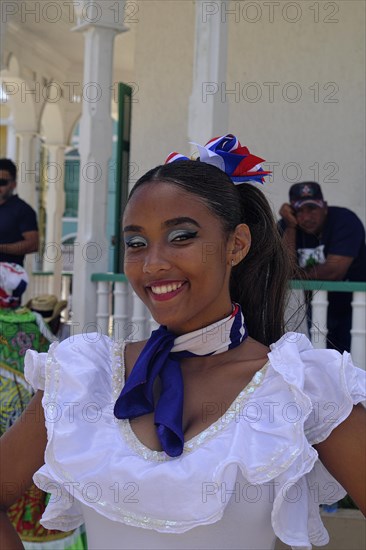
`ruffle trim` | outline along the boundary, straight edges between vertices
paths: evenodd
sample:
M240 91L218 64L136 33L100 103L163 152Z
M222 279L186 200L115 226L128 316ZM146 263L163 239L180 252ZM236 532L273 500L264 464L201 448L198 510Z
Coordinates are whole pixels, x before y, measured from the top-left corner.
M298 395L310 405L303 415L301 424L304 435L304 445L303 450L289 468L284 470L275 478L279 485L276 490L272 514L272 525L277 536L285 543L298 550L311 550L312 545L323 546L329 542L329 536L320 517L319 504L331 504L343 498L347 494L343 488L318 459L318 455L312 445L325 440L335 428L349 416L354 406L365 399L365 372L353 366L349 353L340 354L329 350L314 350L306 336L293 333L289 333L282 337L280 341L272 345L269 357L273 368L289 386L294 395ZM320 354L325 357L330 352L334 357L331 368L335 383L339 382L340 393L338 403L337 417L332 417L332 422L322 424L323 417L318 424L313 424L314 403L305 392L307 386L302 356ZM284 355L285 344L293 337L297 347L289 369L288 354ZM319 356L320 369L324 366ZM288 520L291 516L294 521ZM310 428L305 427L309 424Z
M262 408L271 395L276 397L276 385L286 390L291 397L294 407L302 412L298 419L287 419L280 415L272 421L256 422L252 412L247 409L245 421L229 423L226 429L219 431L231 445L226 454L230 459L221 462L214 473L213 482L220 483L224 480L225 470L230 464L237 464L246 480L253 484L262 486L272 484L273 494L272 526L277 537L294 548L310 550L313 544L321 546L327 544L329 537L319 515L319 504L336 502L345 495L345 491L319 461L317 453L305 436L306 426L314 409L312 402L306 392L306 369L302 357L312 355L314 364L318 362L320 371L323 365L319 354L329 354L330 350L314 350L305 336L294 334L294 341L287 335L272 346L269 354L270 366L263 382L253 393L252 397ZM215 513L192 521L172 521L120 509L111 502L89 502L82 494L67 488L67 483L75 483L51 457L53 453L52 429L50 430L46 454L46 464L35 474L34 481L41 488L55 495L48 506L41 523L47 528L70 530L82 523L79 500L107 518L134 526L163 532L182 533L199 525L206 525L220 521L227 505L218 502ZM337 369L343 381L339 397L341 412L336 421L317 432L310 422L309 434L316 434L316 439L309 438L312 443L325 439L333 429L349 415L353 406L364 398L363 372L352 365L348 353L341 359L339 354L332 359L332 369ZM57 364L52 347L47 360L46 381L50 375L49 390L55 398L59 375L53 367ZM111 363L116 360L116 346L111 342ZM209 438L201 447L209 446L215 438ZM128 460L141 461L140 457L129 456ZM228 426L234 427L227 438ZM158 464L154 463L150 466L155 469Z
M48 355L47 353L39 353L34 350L27 350L25 355L24 366L24 377L32 387L34 391L43 390L45 389L45 380L46 362Z

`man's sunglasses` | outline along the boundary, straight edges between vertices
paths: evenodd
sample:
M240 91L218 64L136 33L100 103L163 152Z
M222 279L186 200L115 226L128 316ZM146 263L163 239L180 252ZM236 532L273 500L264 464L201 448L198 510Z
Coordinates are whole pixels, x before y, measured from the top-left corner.
M11 183L12 180L10 179L6 179L0 178L0 187L2 187L6 186L10 183Z

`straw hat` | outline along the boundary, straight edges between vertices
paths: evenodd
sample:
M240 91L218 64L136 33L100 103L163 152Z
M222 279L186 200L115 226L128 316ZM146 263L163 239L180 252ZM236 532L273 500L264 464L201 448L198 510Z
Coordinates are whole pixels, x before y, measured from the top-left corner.
M58 300L55 295L50 295L46 294L35 297L27 302L26 306L33 311L37 312L41 314L45 322L49 323L53 320L57 318L66 307L68 302L65 300Z

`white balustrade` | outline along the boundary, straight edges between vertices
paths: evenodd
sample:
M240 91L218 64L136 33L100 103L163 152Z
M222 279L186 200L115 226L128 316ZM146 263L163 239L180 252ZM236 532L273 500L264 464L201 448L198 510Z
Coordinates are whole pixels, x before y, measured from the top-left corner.
M133 291L127 281L116 280L112 275L110 281L100 281L96 282L97 300L97 317L96 321L103 333L112 335L115 340L127 339L132 340L141 340L147 338L158 326L145 306ZM352 311L353 309L351 336L352 340L351 351L353 360L356 365L365 368L366 346L366 291L353 291ZM312 343L315 348L326 348L327 334L327 318L328 298L326 290L314 290L312 302L312 326L310 330ZM112 294L112 284L114 289Z
M133 332L130 334L129 339L136 340L140 340L146 338L146 333L145 329L147 317L147 311L145 306L135 293L133 291L133 305L132 324Z
M61 283L61 299L67 301L67 307L63 310L62 315L64 322L68 322L70 315L70 311L72 311L72 293L71 289L72 285L72 275L68 273L69 274L62 274Z
M327 310L328 306L327 291L319 290L313 292L313 296L311 304L312 306L312 324L310 330L311 336L311 340L314 348L326 348L327 326Z
M128 331L130 317L129 298L130 293L128 283L124 281L122 282L116 282L114 285L114 293L113 336L115 340L120 340L126 338Z
M47 294L51 294L52 289L52 285L53 275L52 273L33 272L29 279L29 284L27 289L26 300L23 296L23 301L42 295Z
M365 369L366 367L365 362L366 352L365 354L366 342L366 292L357 292L353 292L352 311L351 345L351 353L354 363L359 367Z
M110 306L109 308L110 286L110 282L106 281L98 281L97 286L97 310L96 317L98 332L101 331L102 334L108 334L109 332Z

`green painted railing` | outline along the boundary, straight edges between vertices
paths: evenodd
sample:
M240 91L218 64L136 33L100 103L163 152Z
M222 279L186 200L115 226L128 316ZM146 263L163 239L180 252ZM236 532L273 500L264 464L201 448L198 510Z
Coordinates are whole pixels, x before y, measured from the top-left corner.
M294 290L319 290L337 292L366 292L366 282L335 281L306 280L290 280L290 287Z
M127 282L127 279L125 275L120 273L93 273L91 277L91 281L94 282Z
M366 282L333 281L307 280L291 280L289 283L291 288L295 290L301 289L304 290L319 290L341 292L352 292L357 291L366 292ZM108 273L94 273L91 277L92 282L97 282L101 281L106 282L126 282L127 278L124 274Z

